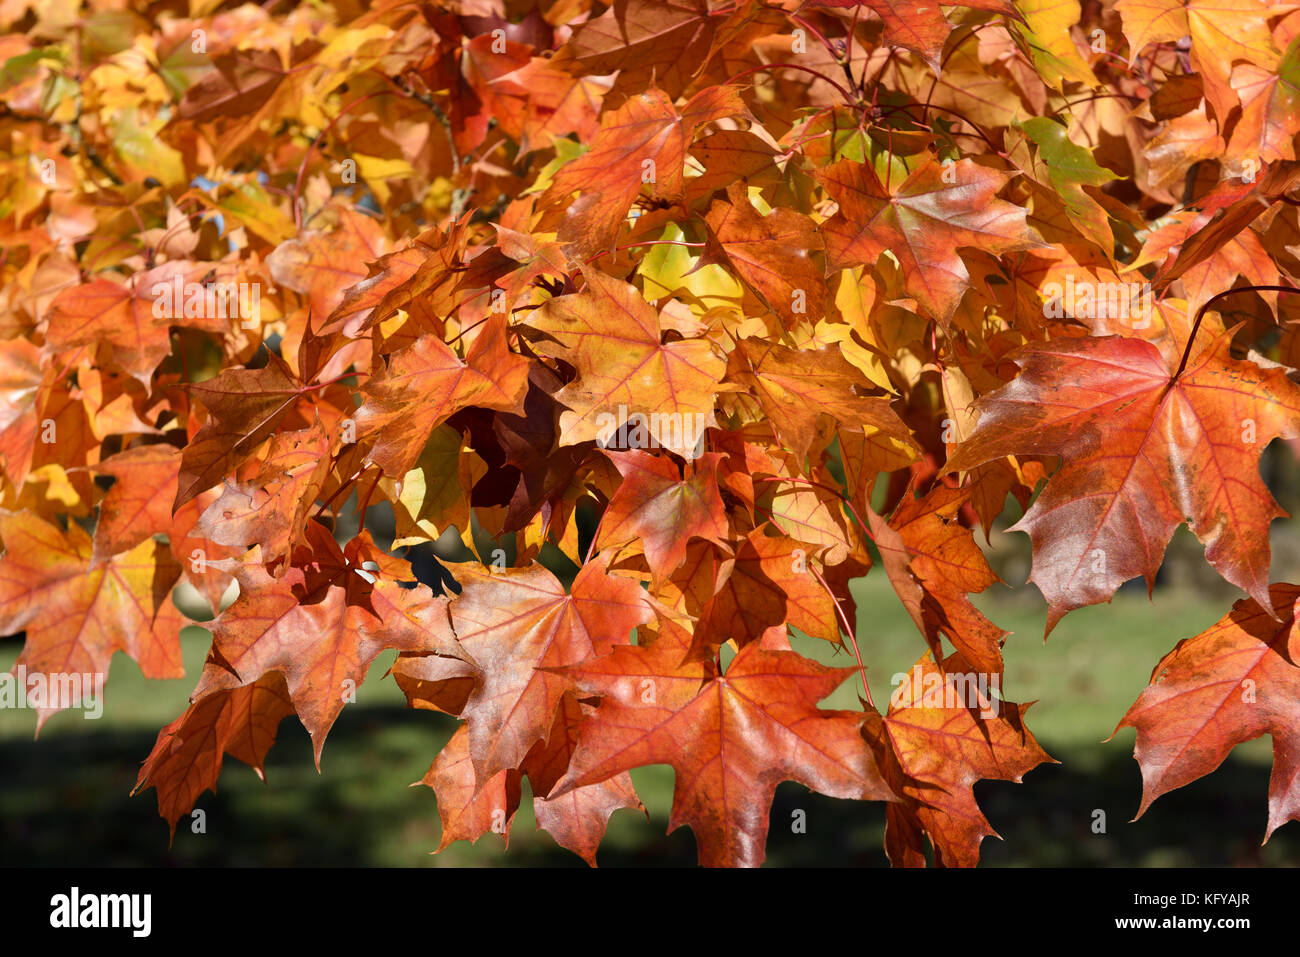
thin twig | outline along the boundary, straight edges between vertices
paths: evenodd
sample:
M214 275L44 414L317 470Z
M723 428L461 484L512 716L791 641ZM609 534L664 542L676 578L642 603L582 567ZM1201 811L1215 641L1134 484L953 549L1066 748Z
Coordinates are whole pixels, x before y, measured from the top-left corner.
M1190 356L1192 346L1205 313L1211 304L1219 300L1234 294L1251 291L1271 291L1285 293L1300 293L1300 288L1290 286L1272 285L1251 285L1230 289L1215 295L1205 302L1198 310L1191 330L1178 368L1171 381L1176 381L1181 375L1185 369Z
M826 581L810 564L807 569L816 577L833 601L842 626L847 633L854 651L863 685L867 703L875 710L875 706L867 680L866 672L855 633L838 598L833 592Z

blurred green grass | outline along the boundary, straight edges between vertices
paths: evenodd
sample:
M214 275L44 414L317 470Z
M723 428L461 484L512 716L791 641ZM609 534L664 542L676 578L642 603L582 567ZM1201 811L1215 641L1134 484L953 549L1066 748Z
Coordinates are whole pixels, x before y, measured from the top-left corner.
M152 791L127 797L159 729L183 711L207 651L209 633L195 626L182 635L187 678L148 682L125 655L114 659L102 720L86 721L78 711L54 715L35 742L33 711L0 711L0 767L4 767L0 856L6 865L353 865L418 866L583 865L536 828L527 789L506 850L500 836L488 834L474 846L461 842L432 857L441 832L431 790L408 785L420 779L456 724L445 715L408 710L393 680L381 680L394 656L382 655L330 734L317 775L306 733L293 717L284 722L268 760L265 783L234 758L225 765L217 793L201 797L208 831L195 835L183 819L171 848ZM1156 802L1140 822L1129 824L1142 789L1130 729L1103 743L1148 680L1153 666L1178 640L1196 634L1225 614L1233 599L1184 588L1161 588L1149 602L1143 588L1121 590L1113 602L1068 614L1044 645L1045 606L1033 588L996 586L974 600L999 625L1010 631L1003 693L1012 701L1035 701L1026 722L1060 766L1042 766L1026 775L1024 783L982 782L975 789L985 814L1006 841L987 840L981 848L986 865L1279 865L1300 863L1300 824L1286 825L1262 849L1271 748L1268 737L1240 746L1217 772ZM788 781L777 790L767 853L770 864L883 866L884 805L828 799ZM692 864L696 849L688 828L665 836L673 783L672 769L654 766L632 772L650 818L627 810L616 812L599 856L601 866ZM908 671L926 647L879 570L854 584L858 633L875 701L887 703L893 674ZM849 667L853 656L820 641L796 635L796 648L827 663ZM822 706L855 708L859 685L850 679ZM21 644L0 642L0 668L11 668ZM806 812L807 834L793 834L790 824L794 810ZM1106 834L1090 830L1097 808L1107 813Z

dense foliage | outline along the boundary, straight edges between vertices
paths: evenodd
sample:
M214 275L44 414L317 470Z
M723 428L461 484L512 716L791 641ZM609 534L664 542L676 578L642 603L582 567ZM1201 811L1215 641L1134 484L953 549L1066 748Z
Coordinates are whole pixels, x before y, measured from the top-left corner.
M1048 627L1140 575L1152 584L1172 535L1184 521L1205 546L1205 560L1246 594L1215 627L1173 648L1129 713L1145 783L1142 805L1215 769L1237 743L1271 733L1275 750L1267 832L1300 816L1300 585L1270 584L1268 524L1281 513L1259 476L1259 456L1272 440L1300 438L1296 282L1299 272L1300 10L1262 0L907 0L614 0L263 3L23 1L0 5L2 316L0 320L0 634L26 633L16 672L40 722L91 695L120 650L156 679L182 674L175 585L193 586L213 608L212 646L187 710L162 730L138 777L174 830L232 755L260 770L283 717L297 715L320 754L332 725L384 650L409 704L464 720L428 770L447 842L508 831L527 775L539 825L592 864L611 812L641 806L627 771L667 763L677 772L670 826L689 825L705 865L761 864L775 786L788 779L887 816L885 850L894 865L974 865L990 828L972 792L977 779L1015 780L1049 758L1002 687L1005 633L968 599L997 581L977 543L1010 504L1033 545L1032 578L1049 604ZM887 702L871 701L850 581L885 575L919 631L916 666ZM418 583L409 559L436 540L447 587ZM790 645L842 644L855 667L828 668ZM843 681L860 682L860 709L818 708Z

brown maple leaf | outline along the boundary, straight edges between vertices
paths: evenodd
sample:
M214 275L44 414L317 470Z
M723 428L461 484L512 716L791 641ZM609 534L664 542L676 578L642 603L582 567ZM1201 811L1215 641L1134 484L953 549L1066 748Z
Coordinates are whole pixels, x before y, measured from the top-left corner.
M843 355L836 346L799 350L754 339L742 339L737 345L729 371L733 379L750 387L782 440L800 463L809 452L820 414L828 414L849 428L860 429L879 449L878 464L890 470L907 463L919 451L910 433L892 408L889 398L859 394L875 388Z
M684 457L693 457L707 427L715 424L714 402L726 364L707 339L679 339L664 343L659 316L636 288L592 269L584 269L588 287L581 292L550 300L527 319L527 326L550 337L532 343L538 354L561 358L573 365L579 376L553 396L568 409L560 418L561 445L597 440L606 442L631 421L638 420L658 444Z
M225 755L232 756L251 766L264 781L263 768L266 754L274 743L280 721L295 712L281 672L270 672L249 685L215 693L202 698L160 731L156 743L141 767L132 795L150 787L156 788L160 816L169 822L173 842L177 821L192 810L204 790L215 791Z
M260 545L264 563L276 561L285 555L302 536L311 507L328 471L330 442L322 423L318 419L310 429L275 433L268 444L268 450L255 477L246 481L227 479L216 499L206 505L195 526L198 533L219 545L242 548Z
M96 471L113 477L116 481L101 503L95 529L93 558L97 562L108 556L129 550L155 534L170 532L173 522L172 505L175 498L181 455L179 450L168 444L155 444L134 447L103 460L95 467Z
M598 556L583 567L567 592L552 573L538 563L527 568L496 570L469 562L447 566L463 590L449 602L450 618L459 646L477 668L477 682L459 713L468 720L470 753L482 785L504 770L519 768L530 750L550 733L555 712L566 686L561 678L541 668L572 664L630 641L630 631L654 617L644 591L634 579L609 575L605 558Z
M84 345L104 345L110 367L120 369L146 384L171 348L170 327L185 326L215 332L223 331L238 319L238 296L231 300L223 296L219 303L199 281L214 267L210 263L173 262L134 275L124 284L104 277L63 290L52 302L46 339L47 350L62 351ZM195 311L190 302L197 302L196 285L202 293L202 307ZM182 289L183 298L178 298L173 290Z
M1109 600L1121 583L1142 574L1151 588L1171 536L1184 519L1206 547L1206 558L1225 578L1258 600L1267 600L1269 563L1268 524L1283 514L1258 475L1258 457L1273 438L1300 436L1300 388L1289 380L1283 367L1268 368L1230 357L1230 333L1223 333L1199 349L1178 378L1158 346L1142 339L1117 337L1063 339L1025 347L1016 357L1022 372L1011 383L980 399L978 428L947 463L948 471L959 471L1009 454L1054 455L1064 460L1030 509L1012 529L1028 532L1033 543L1033 579L1049 602L1048 633L1069 610Z
M718 560L713 578L706 583L708 599L699 611L692 654L711 658L719 645L733 640L738 648L761 638L770 627L784 625L837 644L841 642L840 626L833 598L811 567L816 568L815 548L784 535L772 534L767 524L751 532L736 547L734 557ZM851 615L854 609L850 600L845 613Z
M605 833L609 817L620 808L642 811L648 819L649 815L638 797L629 774L623 772L603 781L575 789L551 798L544 797L566 773L576 749L582 723L595 712L594 706L580 702L574 694L566 692L556 710L555 721L545 743L539 742L524 760L523 769L528 775L534 796L534 811L540 828L551 834L559 844L582 857L592 867L596 867L596 851Z
M189 387L191 395L209 411L209 419L184 449L173 510L178 509L197 495L221 483L224 477L254 456L263 442L270 437L293 410L299 399L310 394L312 388L304 385L280 357L270 352L268 364L260 369L232 369Z
M384 650L432 651L452 657L461 654L446 618L446 599L433 597L424 586L409 590L363 569L359 551L364 539L355 539L344 553L322 525L312 521L306 526L306 544L295 553L292 566L277 580L266 572L260 562L232 563L231 571L240 585L240 597L212 622L213 644L191 701L252 684L271 671L283 672L293 705L312 738L317 768L326 736L340 712L362 682L372 661Z
M901 264L905 289L925 311L947 324L970 283L970 274L957 251L961 246L976 247L994 256L1040 245L1028 232L1025 209L996 198L996 193L1007 183L1009 175L963 158L945 167L930 158L893 189L880 181L872 167L846 159L816 172L817 178L839 205L839 211L822 226L830 269L874 264L884 251L890 251Z
M561 65L576 73L598 75L619 73L618 88L629 91L643 89L650 81L665 85L673 96L679 95L708 55L716 24L709 16L709 0L616 0L603 14L579 25L559 55Z
M682 475L677 465L668 457L638 450L606 453L624 478L603 514L595 542L597 548L617 547L633 542L639 543L657 582L673 572L685 559L688 542L693 538L702 538L725 546L728 534L728 521L717 483L716 471L721 454L709 453L687 465L688 478Z
M186 90L177 110L182 119L198 122L221 117L245 117L266 102L287 75L275 50L253 49L220 54L213 57L213 68Z
M1270 588L1270 614L1249 598L1238 601L1229 614L1198 636L1182 641L1154 667L1150 683L1115 728L1137 728L1135 756L1141 766L1144 784L1141 804L1135 818L1143 816L1154 800L1217 769L1236 745L1271 733L1274 759L1269 791L1269 813L1265 842L1280 825L1300 818L1300 669L1300 641L1296 633L1296 603L1300 598L1300 587L1280 583Z
M810 0L804 5L811 7L851 8L865 6L881 19L883 26L883 39L885 43L913 51L921 55L933 69L936 75L940 72L943 46L953 28L943 14L936 0L829 0ZM975 2L944 4L994 11L1023 22L1023 17L1009 0L975 0Z
M358 437L374 436L370 458L388 475L399 480L414 467L433 430L453 414L468 406L518 412L527 389L529 360L509 351L505 316L493 312L468 346L463 360L439 336L423 335L414 345L391 356L387 370L369 379L362 388L365 400L355 417Z
M327 318L344 299L349 289L367 277L368 264L380 259L387 250L382 226L373 218L351 208L345 207L331 211L336 221L331 228L311 229L280 244L266 259L274 281L307 296L312 315Z
M744 184L732 184L727 191L727 202L715 201L706 218L709 242L708 255L699 264L715 261L727 264L774 310L791 326L798 321L797 317L806 315L811 322L821 318L825 312L827 291L822 271L808 254L821 250L821 241L812 219L796 210L777 208L764 217L750 204Z
M92 538L74 522L66 533L29 513L0 513L0 537L5 549L0 561L0 636L26 631L26 642L14 668L23 667L29 676L44 675L47 687L53 688L62 676L88 676L102 688L114 652L123 651L136 661L146 678L173 678L183 676L179 638L182 617L171 602L170 591L180 572L164 546L149 540L97 564L92 563ZM38 705L38 732L50 715L80 702L62 699ZM88 697L83 687L79 701Z
M1217 253L1234 237L1300 184L1300 162L1278 162L1270 165L1264 173L1249 182L1225 181L1210 197L1204 197L1197 203L1213 214L1208 221L1179 245L1176 255L1165 262L1151 282L1157 293L1189 270Z
M937 483L924 497L916 497L910 487L887 522L865 505L870 529L887 573L902 603L940 661L942 656L940 634L946 635L965 660L984 673L1001 674L1003 669L1001 646L1008 633L995 625L970 602L967 594L981 592L998 581L970 531L955 520L956 512L969 496L969 490L957 490Z
M548 204L577 191L581 194L568 207L556 237L574 258L584 258L613 249L619 228L643 186L648 186L656 199L677 200L683 192L686 151L698 129L713 120L746 112L736 88L711 87L694 96L679 112L668 95L653 86L602 116L600 129L589 151L562 167L543 199Z
M620 807L645 811L626 772L608 780L576 789L550 801L544 797L567 768L576 742L579 722L595 708L580 703L574 695L566 693L561 700L549 735L533 747L520 770L502 770L480 787L471 758L468 730L463 724L439 753L421 782L435 791L443 830L437 853L458 839L474 843L487 832L500 833L508 846L510 830L521 799L521 779L526 772L534 793L533 807L539 829L549 831L559 845L570 849L595 868L597 848L605 833L610 815Z
M647 647L623 647L560 671L583 693L602 697L594 715L584 720L569 771L547 798L552 801L577 788L603 781L630 768L653 764L670 764L677 774L669 832L686 823L695 834L701 864L708 866L757 866L763 861L771 804L778 782L791 779L832 797L895 801L860 733L865 716L859 712L819 710L816 705L855 670L827 668L790 650L770 650L757 641L744 647L720 676L709 663L683 661L689 637L665 632Z
M927 652L907 674L894 676L896 686L885 719L874 718L867 726L868 740L874 741L890 786L904 796L902 802L887 804L886 851L894 866L925 866L922 833L929 835L939 866L973 867L978 862L979 846L985 836L998 836L978 807L972 786L981 778L1020 782L1025 773L1044 762L1056 763L1039 745L1022 721L1028 706L1013 704L994 694L993 678L974 671L957 653L948 657L940 671Z
M520 772L512 770L501 770L486 781L479 781L470 754L468 728L463 723L439 752L423 778L418 782L432 789L437 797L438 811L442 827L441 841L433 853L438 853L457 840L466 840L473 843L488 832L500 834L508 847L510 830L521 799Z

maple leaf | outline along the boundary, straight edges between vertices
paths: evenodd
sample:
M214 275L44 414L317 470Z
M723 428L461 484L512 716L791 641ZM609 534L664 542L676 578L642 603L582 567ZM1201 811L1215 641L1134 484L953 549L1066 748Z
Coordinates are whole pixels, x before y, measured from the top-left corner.
M855 670L827 668L790 650L769 650L756 641L741 649L723 675L714 674L710 664L682 661L686 643L666 632L647 647L623 647L560 671L582 692L602 697L595 714L583 721L569 771L547 796L551 801L577 788L603 781L632 767L669 763L677 774L669 832L684 824L692 827L702 866L758 866L763 860L771 805L777 784L790 779L831 797L895 801L861 736L863 713L820 710L816 705Z
M225 476L255 455L260 445L274 433L282 421L290 414L299 398L310 393L310 387L304 386L280 357L270 353L268 365L259 369L232 369L212 378L190 386L190 394L208 410L210 418L184 448L173 509L178 509L200 493L220 483Z
M0 455L3 459L4 475L13 486L21 486L30 463L39 425L36 413L43 376L41 366L41 348L21 338L0 343L0 392L6 400L0 405Z
M932 160L917 168L893 192L880 181L872 167L846 159L816 172L816 178L839 204L839 211L822 226L830 269L874 264L884 251L891 251L902 267L905 289L924 309L945 323L950 319L969 283L970 275L957 250L969 245L997 255L1038 245L1028 231L1024 209L995 197L1010 176L963 158L946 168Z
M417 241L411 245L383 255L366 265L366 275L348 286L340 301L319 326L317 335L328 336L341 331L349 337L358 336L376 322L385 318L399 307L399 302L408 302L413 291L410 286L416 276L423 274L428 278L430 253ZM445 280L449 276L439 276Z
M472 563L448 566L463 590L449 602L450 620L459 646L476 667L478 680L459 713L468 720L470 752L480 784L485 784L503 770L519 768L531 749L550 733L554 716L566 686L560 677L539 669L570 664L607 651L616 644L627 644L632 629L649 621L653 614L641 587L632 579L608 575L606 559L600 556L583 566L567 593L552 573L537 563L527 568L494 571Z
M1278 58L1267 24L1269 7L1261 0L1120 0L1115 6L1121 15L1132 56L1136 56L1149 44L1190 37L1190 59L1193 71L1201 75L1206 97L1221 123L1240 100L1230 84L1230 68L1234 61L1242 60L1264 67L1275 67Z
M358 437L375 436L370 458L388 475L399 480L414 467L434 429L453 414L470 406L507 411L518 411L527 388L529 360L509 351L505 318L493 312L478 332L461 359L443 339L433 335L422 336L414 345L393 355L385 371L370 378L362 388L365 400L355 416Z
M888 782L904 799L886 806L886 850L894 866L924 866L923 833L929 836L939 866L973 867L978 861L979 846L985 836L997 836L975 801L973 786L980 778L1020 782L1024 774L1045 762L1056 763L1039 745L1022 720L1028 705L1017 705L994 696L986 674L984 686L958 653L949 657L940 671L927 652L906 675L894 676L897 684L885 719L876 718L867 728L868 739L877 742Z
M719 118L744 112L744 105L736 89L712 87L696 95L679 112L668 95L653 86L602 117L600 130L589 151L564 166L556 175L546 196L550 201L578 190L582 193L569 207L556 237L574 257L588 257L613 248L619 227L642 186L649 184L653 195L667 200L682 196L686 151L699 127Z
M1228 188L1214 196L1205 198L1200 202L1213 210L1210 220L1182 242L1175 257L1165 262L1152 280L1153 288L1159 292L1192 268L1211 256L1253 222L1273 204L1300 183L1300 163L1279 162L1271 165L1263 176L1253 183L1225 184Z
M228 328L232 319L223 315L209 315L208 301L217 302L205 292L201 308L192 308L194 284L211 269L210 264L167 263L132 277L125 285L104 277L63 290L51 304L46 343L50 350L62 351L79 346L104 344L107 348L110 364L147 384L159 364L171 351L170 326L186 326L218 332ZM237 304L222 300L223 311L235 317ZM174 294L177 288L185 292L183 300ZM167 299L158 298L165 291Z
M1242 100L1242 116L1234 128L1227 149L1227 156L1238 161L1248 159L1267 164L1280 160L1296 160L1294 140L1300 129L1300 35L1291 42L1276 69L1265 69L1252 63L1243 63L1234 68L1230 82Z
M763 482L765 491L755 499L755 510L759 516L766 519L782 533L810 544L817 550L822 561L829 566L837 566L855 559L864 570L870 565L858 527L845 515L844 500L830 487L820 483L810 484L796 476L787 481Z
M516 771L502 770L481 785L471 761L467 726L462 724L440 751L420 782L436 793L442 829L440 844L433 853L439 853L455 841L466 840L474 843L488 831L501 834L508 848L510 830L521 798L521 775Z
M728 188L727 202L715 202L706 218L711 244L716 247L714 256L729 264L786 322L793 324L796 316L806 314L812 319L820 318L825 312L826 289L819 270L809 258L809 252L821 248L815 225L809 217L790 209L776 209L762 217L750 203L743 186L734 184Z
M1084 186L1099 186L1119 178L1113 172L1098 165L1090 151L1072 142L1065 126L1045 117L1035 117L1022 124L1022 130L1038 146L1040 158L1048 166L1048 178L1065 204L1067 214L1085 236L1109 254L1114 245L1114 238L1105 211L1097 201L1083 190Z
M686 199L693 201L696 196L710 196L716 189L728 186L736 180L752 178L763 171L771 168L775 151L773 146L752 132L737 130L719 130L699 137L690 148L691 155L702 167L700 175L687 180L685 184Z
M717 484L716 471L721 454L709 453L696 460L688 468L691 476L684 478L668 457L635 451L606 453L624 478L604 512L596 539L596 548L619 546L635 541L639 543L657 580L669 574L684 562L688 541L697 537L725 545L728 533L728 522Z
M1278 285L1280 277L1256 233L1247 228L1221 243L1203 260L1181 272L1180 277L1189 312L1195 312L1221 291L1231 288L1239 276L1256 285ZM1214 218L1208 211L1197 214L1191 211L1174 216L1170 223L1148 235L1141 257L1144 261L1170 261L1168 254L1174 246L1180 246ZM1266 301L1276 293L1263 292ZM1276 306L1275 298L1269 304Z
M175 497L181 454L174 446L162 444L134 447L102 461L95 467L97 471L111 476L116 480L101 503L94 534L93 561L98 562L110 555L129 550L157 533L167 533L173 527L172 504Z
M1280 367L1268 368L1230 357L1228 332L1201 347L1176 379L1169 359L1150 341L1120 337L1066 339L1026 347L1015 357L1021 372L1015 380L977 402L980 419L976 430L946 465L955 472L1010 454L1057 455L1064 461L1031 508L1012 529L1028 532L1033 544L1033 579L1049 602L1048 633L1069 610L1109 600L1122 582L1142 574L1151 588L1170 537L1184 519L1206 548L1206 558L1225 578L1258 600L1267 596L1269 560L1267 529L1272 519L1282 514L1258 475L1258 457L1273 438L1300 436L1300 390Z
M1270 587L1268 611L1249 598L1238 601L1229 614L1201 634L1181 642L1155 666L1148 686L1114 729L1137 728L1135 755L1141 767L1144 785L1138 819L1158 797L1216 770L1237 744L1271 733L1274 759L1269 791L1269 814L1265 841L1285 822L1300 819L1300 741L1296 741L1300 703L1300 645L1296 633L1296 603L1300 598L1300 586L1281 584Z
M188 708L182 715L161 730L152 751L142 765L132 795L152 786L156 789L160 816L168 822L173 842L177 821L191 811L204 790L215 790L225 755L231 755L249 765L263 778L265 756L274 743L280 721L295 712L281 672L270 672L249 685L208 695Z
M190 121L210 120L218 116L243 117L263 105L287 75L275 51L257 49L216 55L212 61L213 69L186 90L179 106L179 116Z
M217 498L205 507L197 520L196 530L207 539L220 545L243 548L258 544L265 560L274 560L285 555L300 538L308 519L307 514L329 468L329 439L319 419L310 429L292 432L278 432L271 438L265 460L261 464L255 480L251 482L226 482Z
M563 358L577 369L578 377L553 395L567 410L560 418L561 445L597 440L607 441L633 418L640 418L660 446L691 459L706 427L715 424L713 405L726 364L707 339L681 339L664 343L659 316L634 287L593 270L583 269L588 284L584 291L550 300L528 318L526 325L553 338L532 343L538 354Z
M494 223L497 232L500 249L507 256L525 268L516 268L508 277L497 280L497 284L505 290L507 301L513 302L519 297L526 287L542 276L568 277L570 269L567 258L558 244L549 242L539 242L532 234L518 232Z
M1221 156L1225 148L1224 138L1219 135L1218 124L1210 117L1202 99L1192 110L1163 124L1161 130L1146 146L1141 155L1146 167L1143 183L1149 193L1174 201L1180 194L1186 195L1185 184L1189 169L1195 164L1211 157Z
M315 229L280 244L266 259L274 281L307 296L312 313L320 317L330 316L351 287L367 277L367 265L380 258L386 252L382 226L373 218L345 207L336 213L337 221L332 229Z
M133 658L147 678L174 678L183 675L179 639L181 616L172 604L170 591L180 572L163 545L148 540L99 564L92 563L92 538L75 523L65 532L29 513L0 512L0 537L5 549L0 561L0 634L11 635L26 630L26 642L14 668L25 668L28 676L44 675L48 689L57 686L61 676L78 675L95 683L96 695L106 678L113 653L121 650ZM38 704L38 732L51 715L80 702L62 699Z
M616 0L603 14L578 26L561 54L563 63L573 63L574 70L592 74L620 73L618 88L640 90L651 80L669 88L673 95L680 94L693 73L704 64L711 45L714 26L710 19L707 0Z
M754 530L736 547L735 555L718 563L714 579L708 583L706 604L699 612L692 654L698 654L702 647L710 658L717 646L731 639L740 647L759 638L772 626L788 625L809 635L838 644L841 640L835 600L816 576L798 570L806 567L815 549L785 535L772 535L766 526Z
M966 595L983 591L999 580L990 568L971 531L952 519L970 492L937 485L921 498L908 489L888 523L866 505L867 519L888 576L908 612L937 657L943 657L938 635L945 634L966 660L983 673L1002 673L1001 645L1007 634L976 609Z
M1025 27L1017 31L1024 37L1022 41L1039 75L1045 83L1058 90L1062 90L1066 82L1078 82L1090 87L1097 86L1097 78L1081 54L1071 31L1081 20L1081 4L1076 0L1014 0Z
M454 657L460 654L446 617L445 599L433 598L424 588L408 589L363 570L356 551L362 540L358 539L343 553L324 527L312 521L306 528L306 544L294 556L294 563L278 580L267 573L259 562L236 564L230 569L240 586L240 597L212 622L213 645L191 700L196 703L209 695L253 684L271 671L283 672L294 708L311 736L318 769L325 738L349 696L363 681L369 665L384 649L427 650Z
M846 425L861 429L878 451L880 469L890 470L911 460L918 448L886 397L860 395L856 390L867 391L874 389L857 368L850 364L834 345L815 350L793 350L783 346L751 339L740 340L733 356L746 359L747 369L734 359L731 376L752 388L778 433L799 461L807 455L820 414L827 413Z
M465 69L468 81L482 101L484 122L494 118L509 136L518 142L523 153L549 146L556 140L571 132L578 134L579 141L586 142L596 135L601 101L614 82L608 77L572 77L555 60L529 55L526 45L507 43L504 57L495 47L495 38L488 33L472 39L466 47Z
M944 43L952 29L935 0L903 3L897 0L838 0L811 0L806 7L835 7L844 8L865 6L880 18L884 26L883 38L886 42L921 54L938 74L940 66L940 57Z
M568 764L576 738L576 727L583 716L594 709L580 704L572 694L565 694L556 712L556 720L545 743L538 741L525 761L525 770L502 770L483 786L478 785L470 750L467 726L462 725L443 748L420 783L432 788L437 796L442 835L437 854L456 840L475 842L488 831L501 834L508 846L510 831L521 800L521 779L527 772L534 792L533 806L539 829L549 831L560 845L569 849L596 867L596 851L605 832L609 816L620 807L645 811L626 772L606 781L580 788L552 801L540 796L550 789Z
M596 710L570 693L563 696L556 711L555 722L544 744L539 741L525 759L523 766L534 792L534 811L540 828L551 834L559 844L579 855L592 867L596 867L596 851L605 833L609 817L620 808L643 811L648 819L649 815L637 795L630 775L624 772L603 781L575 789L553 798L540 797L551 791L570 766L582 723Z

